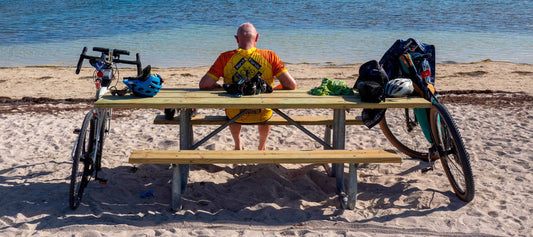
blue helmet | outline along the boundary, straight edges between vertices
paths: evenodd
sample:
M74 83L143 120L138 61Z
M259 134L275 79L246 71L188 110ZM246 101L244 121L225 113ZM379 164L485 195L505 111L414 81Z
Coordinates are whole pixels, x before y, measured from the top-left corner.
M125 79L124 78L123 83L127 85L130 90L132 91L135 96L144 97L152 97L156 95L162 87L162 83L164 82L160 75L156 74L153 74L148 77L144 80L136 78Z

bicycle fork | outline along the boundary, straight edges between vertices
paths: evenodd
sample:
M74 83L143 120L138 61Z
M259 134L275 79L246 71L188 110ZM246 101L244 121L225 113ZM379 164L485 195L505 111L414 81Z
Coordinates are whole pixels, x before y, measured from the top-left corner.
M102 178L98 177L99 168L96 167L96 160L99 153L100 153L100 160L102 151L103 152L100 148L101 137L101 133L109 133L109 129L106 129L110 127L110 111L103 109L94 109L93 112L96 118L95 126L95 136L94 149L91 155L91 162L92 160L91 168L94 172L94 177L99 183L103 184L107 184L107 179Z
M108 180L98 177L98 169L96 169L96 161L99 151L101 154L100 143L100 136L101 132L108 133L109 131L105 129L110 127L110 111L105 110L101 109L94 109L89 112L95 116L94 120L93 131L89 131L90 133L94 133L92 137L93 140L92 145L92 149L91 153L84 157L83 163L87 166L85 171L92 175L94 173L95 180L97 180L101 183L105 184ZM77 136L75 142L75 144L71 152L71 159L74 159L74 154L76 151L81 134L80 134L82 129L75 129L74 132ZM84 139L91 139L91 135L90 137ZM107 114L109 116L103 116ZM104 125L105 122L108 125ZM104 128L104 131L101 129Z

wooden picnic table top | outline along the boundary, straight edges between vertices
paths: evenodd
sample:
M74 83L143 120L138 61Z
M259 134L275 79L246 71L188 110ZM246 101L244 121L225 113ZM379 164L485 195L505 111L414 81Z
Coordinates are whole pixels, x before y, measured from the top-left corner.
M332 96L317 96L309 94L307 90L276 90L272 93L249 96L238 97L227 93L223 90L203 90L188 88L163 88L156 96L145 98L136 97L132 95L120 96L113 96L108 93L93 104L97 108L117 108L128 109L151 108L155 109L174 108L186 109L189 108L216 108L257 109L270 108L285 109L289 108L294 109L313 109L317 108L332 109L371 108L430 108L431 103L420 97L394 98L387 98L386 101L379 103L370 103L362 102L356 91L354 95Z

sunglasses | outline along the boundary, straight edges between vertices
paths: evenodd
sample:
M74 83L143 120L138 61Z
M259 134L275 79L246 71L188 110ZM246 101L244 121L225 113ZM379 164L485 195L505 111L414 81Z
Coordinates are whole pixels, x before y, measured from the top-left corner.
M128 93L128 88L122 89L123 90L119 90L114 86L112 86L110 92L111 90L111 95L116 96L116 95L121 96L127 95L125 94Z

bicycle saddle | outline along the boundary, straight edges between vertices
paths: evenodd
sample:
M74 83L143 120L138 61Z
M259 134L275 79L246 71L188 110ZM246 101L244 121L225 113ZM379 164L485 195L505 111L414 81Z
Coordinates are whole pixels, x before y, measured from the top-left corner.
M124 77L124 79L131 80L129 81L134 80L144 81L150 76L151 70L151 65L148 65L143 69L141 74L136 77Z

